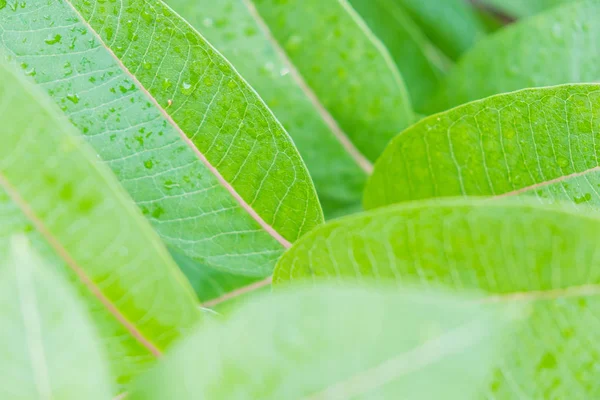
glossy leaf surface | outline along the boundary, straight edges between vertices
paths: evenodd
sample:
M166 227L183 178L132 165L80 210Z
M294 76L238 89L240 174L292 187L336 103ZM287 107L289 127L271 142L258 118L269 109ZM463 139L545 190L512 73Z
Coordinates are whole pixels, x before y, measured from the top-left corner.
M365 208L372 208L405 201L440 197L467 196L509 196L529 193L546 198L568 199L576 203L599 201L600 157L600 85L567 85L541 89L531 89L495 96L467 104L424 119L396 137L379 160L365 192Z
M367 174L373 168L345 137L337 124L323 107L278 43L274 40L249 2L244 0L200 0L196 1L182 0L168 0L167 4L182 15L235 66L240 73L258 92L292 137L308 167L327 217L334 217L354 211L360 207L360 198Z
M161 2L149 3L143 0L104 2L81 0L33 0L0 10L1 47L51 95L98 153L109 165L167 244L195 260L211 267L248 275L262 276L271 272L274 262L289 243L322 221L322 214L310 177L290 138L262 101L222 56L182 19Z

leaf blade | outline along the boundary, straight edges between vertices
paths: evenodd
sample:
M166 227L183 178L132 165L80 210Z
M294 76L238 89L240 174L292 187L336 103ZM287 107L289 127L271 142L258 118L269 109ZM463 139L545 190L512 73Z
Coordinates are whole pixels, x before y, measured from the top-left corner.
M114 172L151 221L165 242L199 262L224 270L264 275L270 272L275 260L285 246L323 219L309 175L286 133L264 104L225 60L186 23L162 3L151 5L141 0L122 7L121 3L95 7L96 3L61 0L46 4L40 1L30 2L14 14L0 14L0 24L7 32L3 44L10 56L34 73L34 77L52 96ZM24 22L20 14L32 16ZM227 250L232 242L236 253Z
M308 85L358 150L371 162L376 159L389 139L397 132L412 122L414 117L404 82L387 51L356 12L346 1L293 1L282 3L269 0L255 0L247 3L256 9L258 15L269 29L274 38L282 47ZM330 39L326 45L321 39L325 35ZM369 85L363 84L362 80L369 81Z
M415 398L434 398L444 391L447 398L469 398L477 384L471 385L487 373L487 368L495 359L494 348L510 320L502 311L436 293L416 293L409 290L402 294L385 287L335 287L326 285L318 288L297 288L259 297L241 307L226 322L205 327L180 346L162 366L158 366L139 382L133 398L235 398L247 396L255 398L349 398L357 396L369 396ZM437 385L430 385L421 372L428 369L440 378ZM203 371L204 380L186 378L186 371ZM244 346L241 334L253 337L253 346ZM436 332L425 333L430 322L439 324ZM206 345L218 337L222 346L210 348ZM467 360L479 362L480 370L469 367ZM455 329L465 334L462 342L454 337ZM472 346L482 352L462 352ZM205 358L189 356L190 354L206 354ZM411 330L401 329L400 325L411 326ZM273 318L264 318L266 310ZM466 385L467 375L473 380ZM161 383L148 386L152 381ZM457 365L466 367L453 369Z
M597 247L594 239L600 229L598 214L556 206L541 206L533 199L505 199L492 202L482 199L455 198L391 206L326 224L296 243L282 258L276 269L275 282L303 279L336 282L341 279L370 280L406 285L411 283L427 288L442 286L458 293L470 290L482 290L487 293L480 300L485 303L527 304L531 311L523 325L514 333L515 341L503 350L504 356L479 397L510 398L514 397L537 398L556 396L594 397L598 394L593 375L585 373L588 364L597 358L597 344L589 344L589 325L597 322L600 288Z
M97 164L96 157L81 141L68 121L58 117L60 113L45 95L11 67L0 62L0 78L3 83L0 89L1 113L5 122L0 153L0 217L2 221L0 247L6 249L7 239L17 234L26 234L44 259L66 275L76 288L96 322L105 347L110 355L111 369L114 381L122 385L155 359L170 343L199 319L199 312L193 292L161 242L107 169Z
M367 209L412 200L458 196L497 196L525 194L530 191L542 195L538 190L550 185L554 189L544 192L547 200L549 196L568 197L573 203L580 203L579 196L598 197L595 187L575 185L568 189L569 182L560 182L571 178L580 183L596 176L598 129L595 117L600 110L597 84L584 84L525 90L496 96L473 102L424 119L395 138L379 161L365 191L364 204ZM578 180L580 174L586 175Z
M531 18L516 23L481 41L457 63L456 67L448 76L432 109L437 111L449 108L470 101L506 92L534 87L540 87L571 83L598 82L597 63L593 43L598 34L594 22L600 13L600 6L594 2L585 1L567 4ZM554 68L546 68L551 64Z
M8 398L26 398L103 399L110 398L112 393L106 361L98 346L98 339L84 310L78 302L77 296L36 255L24 236L11 239L11 253L2 269L0 309L3 331L0 351L3 355L0 364L2 370L0 394ZM30 369L26 365L27 353L30 359ZM15 299L19 301L20 307L15 306Z

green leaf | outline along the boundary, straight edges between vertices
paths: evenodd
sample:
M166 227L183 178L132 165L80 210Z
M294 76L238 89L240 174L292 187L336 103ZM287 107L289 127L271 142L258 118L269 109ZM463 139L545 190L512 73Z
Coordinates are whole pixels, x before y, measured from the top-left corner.
M392 141L380 159L365 191L364 204L367 209L405 201L440 197L535 195L544 198L568 199L576 203L590 201L600 206L600 193L597 188L600 181L600 85L568 85L539 89L529 89L476 101L424 119L399 135Z
M126 189L149 219L166 244L200 263L218 269L262 276L270 274L276 260L287 245L322 221L322 213L309 175L290 138L262 101L226 60L183 20L159 1L132 0L126 3L79 0L30 0L0 10L1 47L51 95L98 153L110 166Z
M43 262L31 247L24 236L16 236L11 239L11 252L0 268L0 369L0 397L7 399L48 399L53 398L65 400L103 400L110 399L112 394L106 360L99 348L99 340L85 311L73 291L50 267Z
M348 140L359 153L372 163L380 154L388 141L397 133L413 122L414 117L405 85L388 52L346 0L244 0L249 8L268 30L273 39L287 56L323 108L329 113L339 128L338 133L341 140Z
M229 60L265 101L292 137L309 169L327 218L353 212L359 205L367 174L372 168L369 162L361 156L316 98L278 44L274 42L255 12L243 0L167 0L168 5L181 14Z
M461 293L470 290L482 290L488 293L480 302L494 304L529 304L532 312L514 334L514 344L503 349L504 356L479 398L514 399L582 398L591 399L600 396L596 372L589 368L600 360L600 343L590 337L600 317L600 262L597 239L600 234L600 218L598 214L576 212L555 206L541 206L534 200L501 200L447 199L439 202L421 202L394 206L335 221L315 230L298 242L283 256L276 269L274 280L280 282L291 279L338 280L342 278L373 279L401 284L418 283L424 287L441 285Z
M199 309L192 290L162 243L106 166L99 164L96 156L83 142L66 119L59 118L56 106L18 72L0 62L0 118L3 122L0 143L0 254L8 254L9 239L17 234L25 234L43 259L69 278L96 323L103 346L108 355L114 382L123 385L150 363L199 319Z
M194 335L183 342L160 364L139 381L132 399L338 399L361 398L434 399L470 399L488 375L499 354L499 345L514 315L499 308L435 292L398 292L387 288L323 286L325 287L295 289L257 298L241 307L223 323L204 324Z
M527 88L572 83L596 82L600 80L597 52L596 40L600 35L600 28L596 22L600 17L600 2L584 2L567 5L526 20L516 23L480 42L468 53L462 59L450 73L433 109L440 110L492 95Z
M362 17L371 29L383 43L390 53L397 67L404 78L413 103L416 110L422 110L430 100L431 94L439 89L443 74L449 66L450 62L443 53L432 44L397 1L393 0L349 0L350 4Z
M476 43L478 39L486 34L485 26L478 19L472 7L464 0L392 0L403 7L422 28L426 35L448 56L454 60Z
M189 258L175 251L171 251L172 256L188 279L197 295L203 300L203 307L214 307L220 304L243 295L247 292L251 292L263 287L268 288L271 283L271 278L259 278L233 274L212 268L205 265L201 265Z

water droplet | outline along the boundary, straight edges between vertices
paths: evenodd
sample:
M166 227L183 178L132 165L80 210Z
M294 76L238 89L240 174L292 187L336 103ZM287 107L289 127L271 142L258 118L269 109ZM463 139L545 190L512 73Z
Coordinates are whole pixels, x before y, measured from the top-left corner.
M204 26L208 27L212 27L213 25L213 20L210 18L205 18L203 21Z
M170 78L165 78L163 81L162 86L163 90L167 90L168 89L172 86L172 82L168 79Z
M78 95L74 94L68 94L66 97L68 100L75 104L79 103L79 99Z
M192 86L191 83L187 82L183 82L181 86L181 92L186 95L187 95L191 94L192 90Z
M146 70L150 70L152 68L152 64L148 62L144 62L143 64L143 68Z
M58 43L61 41L62 37L60 34L56 34L54 35L50 35L44 40L46 44L51 45L53 45Z
M281 68L280 73L281 76L285 76L289 74L290 71L289 70L287 67L283 67L285 68Z

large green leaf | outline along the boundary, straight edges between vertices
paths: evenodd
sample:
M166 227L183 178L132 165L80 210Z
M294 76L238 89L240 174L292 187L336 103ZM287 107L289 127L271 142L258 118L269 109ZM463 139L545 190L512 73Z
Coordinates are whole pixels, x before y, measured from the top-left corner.
M577 203L592 201L600 205L600 161L600 85L568 85L539 89L531 89L496 96L473 102L422 120L396 137L379 160L365 192L365 208L372 208L405 201L429 198L466 195L473 196L503 196L527 194L549 197L568 198Z
M275 261L288 244L322 221L322 213L308 173L290 138L262 101L223 57L183 20L159 1L132 0L125 2L77 0L31 0L0 9L1 47L52 96L99 154L105 160L169 246L208 266L248 275L265 276L271 273Z
M158 237L106 166L99 164L97 157L83 142L66 119L58 118L57 107L19 73L0 62L0 117L2 124L0 139L0 254L8 254L9 239L16 234L26 234L43 259L69 277L93 318L108 356L114 381L123 385L158 356L176 339L199 319L199 309L192 290Z
M436 100L433 108L439 110L496 94L520 89L570 83L596 82L600 80L599 58L596 44L600 33L600 27L597 23L600 17L600 2L576 2L519 22L479 42L469 53L464 56L448 76L441 93Z
M404 83L389 53L346 0L244 0L255 17L260 19L272 37L289 59L317 100L339 126L339 136L351 142L358 152L372 162L378 157L390 139L414 120L409 98Z
M0 370L0 397L4 399L16 399L106 400L112 398L107 363L99 348L99 340L90 320L73 290L44 263L29 245L25 236L16 236L11 241L11 252L0 267Z
M486 34L485 27L477 17L475 11L466 0L392 0L403 7L422 28L432 41L450 57L455 60L463 53L475 44L478 39Z
M487 200L453 199L440 202L422 202L394 206L335 221L314 231L299 241L283 256L276 269L275 279L279 282L292 279L338 280L342 278L375 279L403 284L418 283L425 287L443 285L459 292L478 289L488 292L482 303L528 303L533 311L515 334L515 346L504 348L504 357L479 398L510 399L592 399L600 396L595 366L600 360L600 343L593 336L600 317L600 256L597 239L600 234L600 217L595 213L579 213L558 207L540 206L536 200L520 201L514 199L491 202Z
M205 325L194 335L185 341L163 362L140 380L132 399L338 399L361 398L417 399L470 399L498 359L498 348L512 315L499 307L428 291L417 294L411 291L399 293L386 287L347 288L325 286L311 289L302 288L259 297L241 307L224 323L215 322Z
M383 43L389 51L399 70L404 78L413 103L416 110L422 110L430 101L431 93L437 91L441 82L442 75L451 63L442 52L431 43L418 26L396 0L348 0L354 9L359 13L371 29Z
M326 216L333 217L351 212L360 206L360 199L367 175L372 167L347 139L337 124L323 107L277 43L273 42L272 38L247 1L241 0L167 0L168 5L183 16L230 61L266 102L292 137L306 163L314 182Z

